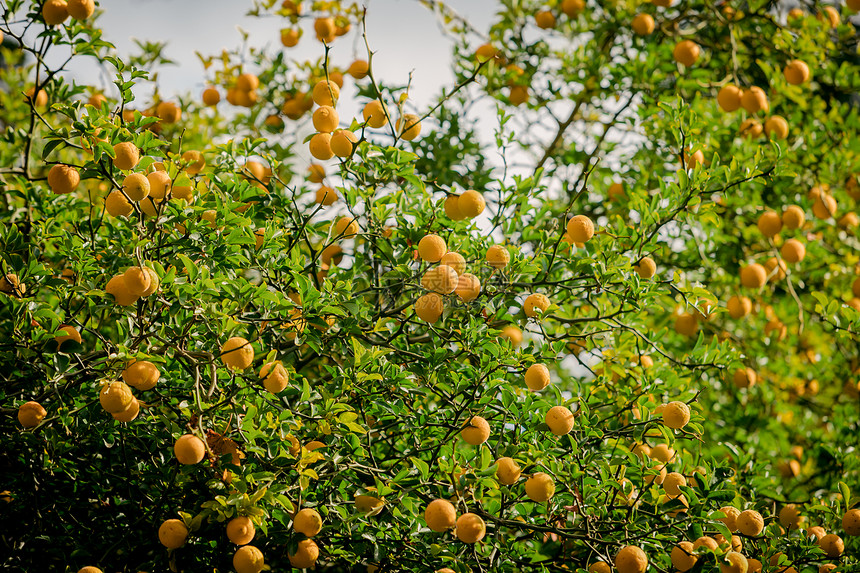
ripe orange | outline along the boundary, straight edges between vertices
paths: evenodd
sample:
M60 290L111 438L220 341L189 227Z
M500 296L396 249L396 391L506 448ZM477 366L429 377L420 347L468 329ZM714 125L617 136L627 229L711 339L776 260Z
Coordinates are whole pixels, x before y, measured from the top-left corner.
M826 193L820 193L814 202L812 209L814 215L818 218L824 220L829 219L835 215L837 211L837 203L834 197Z
M133 398L127 407L123 411L116 413L112 413L112 417L119 422L127 423L136 419L139 414L140 408L140 404L138 400Z
M472 190L467 190L458 197L457 204L458 212L464 217L470 219L474 218L481 214L484 211L486 203L483 197L479 192Z
M843 515L842 524L843 529L848 536L860 536L860 509L855 508L849 510Z
M696 564L698 557L692 554L694 550L692 542L687 541L682 541L672 549L670 556L672 564L678 571L685 572L692 568Z
M131 296L138 298L142 296L150 288L151 276L149 272L143 267L131 267L122 274L125 286Z
M139 149L131 142L124 142L114 145L114 157L113 162L114 166L123 171L128 171L134 168L139 163Z
M313 568L319 556L319 549L315 542L311 539L304 539L299 542L295 553L288 553L289 560L292 566L299 569L306 568Z
M719 511L726 516L718 519L725 524L729 531L733 533L737 530L737 526L736 521L741 512L737 509L731 506L724 506L719 508Z
M100 390L99 395L99 400L102 407L109 413L116 413L124 411L133 399L132 391L125 382L115 381L103 385Z
M350 157L354 151L358 143L358 137L350 130L341 129L334 132L330 140L330 147L332 151L337 157L344 158Z
M675 331L685 336L691 337L696 336L698 329L698 319L692 314L684 312L677 316L675 320L674 327Z
M646 280L652 278L656 273L656 263L651 257L645 256L640 259L634 266L634 270L641 278Z
M237 573L260 573L265 566L263 553L257 548L251 545L244 545L235 552L233 559L233 566Z
M756 262L742 268L740 272L740 278L742 286L749 288L760 288L765 284L768 274L764 267Z
M353 61L347 69L347 73L355 79L361 79L367 76L369 72L369 63L365 60L358 59Z
M789 84L796 85L800 85L808 81L810 77L810 71L808 65L801 60L795 59L788 62L784 68L783 73L786 80Z
M789 131L789 126L787 120L781 116L775 115L767 119L764 124L764 132L772 139L784 139L788 137Z
M67 2L64 0L47 0L42 7L42 15L45 22L49 26L62 24L69 16Z
M36 427L43 421L47 414L47 411L38 402L30 401L21 405L18 410L18 421L23 427L28 429Z
M447 252L447 246L445 240L440 236L433 234L428 234L421 238L418 244L418 253L422 260L428 262L439 262Z
M648 566L648 560L646 555L643 550L636 546L628 545L619 550L616 555L615 560L615 567L619 573L644 573Z
M181 547L185 542L188 536L189 532L187 528L181 520L177 519L168 519L161 524L158 531L159 540L167 549L175 549Z
M675 61L687 67L694 65L698 60L700 56L700 47L694 42L690 40L682 40L676 44L673 50L673 57Z
M567 233L575 243L584 243L589 241L594 235L594 225L590 218L583 215L577 215L570 219L567 224Z
M253 523L248 517L242 516L231 519L227 524L226 531L228 539L233 543L237 545L245 545L251 542L255 535L255 527Z
M511 257L509 252L503 245L493 245L488 248L485 259L494 269L503 269L509 264Z
M402 139L408 141L412 141L420 135L421 127L420 117L415 114L411 114L407 113L398 118L395 124L395 129Z
M336 32L337 30L334 18L328 17L319 17L314 22L314 30L318 40L325 43L332 43L336 37Z
M80 175L76 168L66 165L57 164L52 166L48 173L47 178L48 184L54 194L67 194L76 190L80 182Z
M167 124L173 124L178 122L181 118L182 110L177 104L167 101L160 101L156 107L155 115Z
M571 432L574 424L574 415L569 409L563 406L554 406L545 414L545 422L552 432L554 434L558 436L565 435Z
M536 317L540 314L536 311L540 310L541 315L545 312L551 304L550 299L545 295L541 293L533 293L526 298L523 304L523 309L527 317L531 318Z
M381 128L388 122L386 109L379 100L372 100L364 106L362 114L364 121L372 128Z
M210 107L215 106L220 102L221 98L220 92L216 88L212 87L207 87L202 94L202 100L205 105Z
M309 151L314 158L324 161L330 159L335 155L331 147L331 134L327 133L317 133L309 140Z
M521 469L513 459L509 457L503 457L496 460L496 476L499 482L504 485L512 485L519 480L521 473Z
M547 387L551 381L549 370L544 364L534 364L529 367L524 376L527 387L532 391L537 392Z
M347 239L354 237L360 230L358 222L354 216L344 216L337 220L334 231L334 237L341 237Z
M225 365L230 369L235 371L247 369L253 361L254 357L254 351L252 346L245 338L239 337L231 337L222 345L220 356Z
M442 499L435 499L428 504L424 512L425 522L430 529L435 532L443 532L456 526L457 517L456 510L452 504L446 500Z
M793 238L786 241L781 248L781 254L783 259L788 263L796 263L802 261L805 257L806 253L806 249L804 244L798 240Z
M525 484L525 491L528 498L536 502L545 502L552 498L555 492L555 487L553 479L547 474L543 472L538 472L531 475L527 480Z
M338 126L339 120L339 116L336 110L332 106L324 105L326 106L321 106L313 112L312 121L315 128L318 132L332 133Z
M332 81L326 80L322 80L316 83L312 91L312 96L313 102L320 106L329 106L334 107L339 97L340 88Z
M427 271L422 278L422 285L425 289L442 294L449 294L455 291L459 283L459 278L456 271L446 265L440 265Z
M57 344L58 349L60 349L66 341L71 340L81 345L82 340L81 335L77 329L69 325L63 325L57 331L62 331L66 334L55 336L55 340Z
M285 28L281 30L280 35L281 42L284 47L295 47L298 43L302 34L302 29L297 29Z
M309 508L304 508L295 515L293 522L293 529L298 532L303 534L308 537L312 537L316 535L321 531L323 524L321 516L315 509Z
M819 546L830 559L838 559L844 551L844 542L841 537L835 534L827 534L819 540Z
M418 298L414 306L414 311L419 318L427 322L432 323L438 321L441 316L444 307L442 298L433 291Z
M636 15L632 21L631 25L634 32L635 33L640 36L646 36L651 34L655 29L655 21L651 15L643 13L641 13Z
M259 373L260 377L263 381L264 387L270 392L274 394L280 393L287 387L289 380L289 374L280 361L265 363Z
M742 100L742 90L733 84L725 84L718 93L717 98L718 104L723 111L728 112L733 112L740 109Z
M803 226L805 222L805 213L803 209L796 205L791 205L786 207L782 215L782 221L785 226L790 229L797 229Z
M465 513L456 521L456 534L459 540L465 543L471 544L476 543L482 540L486 534L486 527L485 523L481 517L473 513Z
M741 98L741 105L748 113L753 114L760 112L769 112L769 105L766 94L761 88L754 86L744 91Z
M577 17L585 8L585 0L562 0L561 5L561 10L567 17L572 19Z
M206 452L205 446L202 440L193 434L186 434L177 439L174 445L174 450L175 456L181 465L191 465L201 462L205 456Z
M764 520L760 513L754 510L745 510L738 515L735 521L738 531L742 534L749 537L756 537L761 534L764 528Z
M720 562L720 573L747 573L748 569L748 563L746 557L740 553L735 551L731 551L717 560Z
M473 416L461 430L460 435L469 445L477 446L486 442L490 435L490 427L488 422L481 416Z
M690 420L690 408L686 403L679 401L673 401L665 405L662 414L662 418L665 425L670 428L675 429L680 429L686 426Z
M461 300L465 302L469 302L476 299L479 295L481 291L481 284L479 279L474 275L469 273L466 273L459 275L457 286L454 291Z
M555 28L556 24L556 19L553 13L548 10L541 10L535 14L535 22L538 27L542 29L551 29Z
M154 171L146 175L149 185L149 191L148 196L159 200L164 198L171 189L172 181L166 171Z
M734 319L738 319L748 315L752 310L752 301L748 297L735 295L728 300L727 306L730 316Z
M766 211L758 218L757 227L764 236L768 237L772 237L776 235L781 231L782 225L782 219L775 211Z

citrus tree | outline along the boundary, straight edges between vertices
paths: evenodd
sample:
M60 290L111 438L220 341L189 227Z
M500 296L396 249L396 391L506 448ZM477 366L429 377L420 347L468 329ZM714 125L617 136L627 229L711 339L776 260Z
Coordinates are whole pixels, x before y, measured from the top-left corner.
M860 200L860 60L852 16L860 7L811 1L796 7L769 1L501 0L488 30L479 30L441 1L421 2L453 41L453 80L426 109L410 100L410 78L374 75L374 38L364 35L365 7L334 1L255 0L249 14L283 22L277 51L252 38L235 50L199 57L209 84L201 94L175 94L157 81L165 46L140 42L140 53L120 59L100 29L94 0L3 0L0 168L0 377L3 569L9 571L258 571L312 568L335 571L847 572L860 570L860 458L860 289L856 201ZM64 72L77 59L95 59L114 84L101 91ZM290 52L299 43L315 45L318 58L299 62ZM362 49L348 58L334 46L351 41Z

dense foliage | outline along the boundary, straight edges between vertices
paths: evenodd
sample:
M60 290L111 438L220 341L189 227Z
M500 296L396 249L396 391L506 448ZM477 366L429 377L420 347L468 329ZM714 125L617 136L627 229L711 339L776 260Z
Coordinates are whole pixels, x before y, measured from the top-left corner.
M860 59L853 15L860 7L808 2L797 8L769 1L500 0L489 30L478 30L439 0L422 2L454 41L455 84L441 86L436 106L419 110L409 99L409 79L373 75L373 36L362 40L364 8L334 1L255 0L250 13L284 21L278 50L261 50L256 42L200 60L211 83L203 94L172 94L157 82L164 45L140 43L141 53L121 60L97 25L101 9L90 0L1 0L0 181L0 426L3 436L0 564L6 571L258 571L308 567L336 571L607 571L844 572L860 570L860 460L860 266L856 204L860 197ZM69 61L95 57L116 81L105 94L64 73ZM318 61L296 61L289 49L299 42L318 45ZM336 47L351 38L367 50L354 61Z

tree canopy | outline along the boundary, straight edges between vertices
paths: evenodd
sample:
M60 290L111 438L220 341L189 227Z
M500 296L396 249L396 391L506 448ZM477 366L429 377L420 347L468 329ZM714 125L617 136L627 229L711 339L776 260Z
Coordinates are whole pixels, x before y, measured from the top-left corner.
M489 29L478 29L441 0L420 1L452 41L453 84L440 86L433 106L414 105L409 78L374 74L374 40L363 27L370 8L341 1L253 0L248 13L281 22L280 38L253 38L219 54L199 54L209 84L202 93L171 93L157 78L169 62L163 43L139 42L139 53L119 57L97 18L112 5L85 0L2 0L0 91L0 427L3 435L0 566L9 571L273 571L308 568L325 571L502 571L846 573L860 569L860 438L860 268L857 203L860 198L860 58L855 26L860 3L681 0L499 0ZM70 62L94 58L113 85L65 73ZM290 50L300 43L315 45L316 59L296 59Z

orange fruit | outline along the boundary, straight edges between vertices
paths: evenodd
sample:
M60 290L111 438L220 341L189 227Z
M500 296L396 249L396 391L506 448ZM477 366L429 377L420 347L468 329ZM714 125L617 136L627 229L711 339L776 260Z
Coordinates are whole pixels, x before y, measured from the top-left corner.
M647 556L641 548L631 545L627 545L620 550L616 555L615 560L615 566L618 573L644 573L648 566L648 561Z
M227 367L234 371L247 369L252 364L254 357L254 351L252 346L245 338L239 337L231 337L222 345L220 355L222 360Z
M647 36L654 32L655 28L655 22L652 16L644 13L641 13L636 15L632 21L631 26L634 32L635 33L640 36Z
M560 436L568 434L572 430L574 423L574 415L569 409L563 406L554 406L545 414L545 422L554 435Z
M743 91L741 99L741 105L748 113L753 114L760 112L769 112L769 105L766 94L761 88L755 86Z
M191 465L199 463L205 457L206 451L205 446L202 440L193 434L187 434L182 436L175 441L174 448L175 456L179 462L184 465Z
M76 190L80 182L80 174L74 167L57 164L52 166L47 175L47 180L52 192L59 195L71 193Z
M456 510L452 504L446 500L440 499L435 499L428 504L424 512L425 522L430 529L435 532L443 532L456 526Z
M532 391L537 392L547 387L551 381L549 370L544 364L534 364L529 367L524 376L527 387Z
M523 310L527 317L532 318L538 316L538 311L539 309L541 314L545 312L551 304L550 299L545 295L541 293L533 293L526 298L523 304Z
M783 73L786 80L789 84L796 85L800 85L808 81L810 77L810 71L808 65L801 60L795 59L789 61L783 69Z
M372 100L364 106L362 114L364 121L372 128L382 128L388 121L385 107L383 105L379 100Z
M634 270L641 278L646 280L652 278L656 273L656 263L651 257L645 256L640 259L634 266Z
M120 381L114 381L103 385L100 390L99 395L99 400L102 407L109 413L119 413L126 409L133 399L133 395L128 385Z
M719 91L717 97L718 104L723 111L728 112L733 112L740 109L742 100L742 90L733 84L725 84Z
M519 480L521 473L521 469L513 459L509 457L503 457L496 460L496 476L500 483L504 485L512 485Z
M417 247L419 256L423 261L435 263L440 261L447 252L447 246L445 240L440 236L433 234L427 234L419 242Z
M427 322L432 323L438 321L441 316L444 307L442 298L433 291L418 298L414 306L414 311L419 318Z
M228 539L233 543L237 545L245 545L251 542L255 535L255 527L253 523L248 517L242 516L231 519L227 524L226 531Z
M467 190L458 197L457 202L457 206L458 212L462 217L470 219L477 217L479 215L484 211L486 203L483 197L479 192L472 190Z
M257 548L251 545L244 545L235 552L233 559L233 566L237 573L260 573L265 566L263 553Z
M138 148L131 142L122 142L114 145L114 156L113 162L114 166L123 171L128 171L132 169L138 164L140 156Z
M313 568L319 556L319 549L315 542L311 539L304 539L299 542L297 547L295 553L288 553L289 560L292 566L299 569L306 568Z
M681 429L689 423L690 419L690 408L686 403L679 401L673 401L665 405L662 414L663 423L668 427L674 429Z
M47 414L47 411L38 402L30 401L19 406L18 413L18 421L24 428L28 429L36 427L43 421Z
M293 522L293 529L298 532L303 534L308 537L312 537L316 535L321 531L323 524L321 516L315 509L309 508L304 508L295 515Z
M328 106L335 107L339 95L340 89L334 81L322 80L316 83L312 91L312 96L313 102L320 106Z
M486 442L490 435L490 427L488 422L481 416L473 416L461 430L460 435L469 445L477 446Z
M412 141L420 135L421 127L420 117L417 115L407 113L396 120L395 129L401 138L407 141Z
M159 540L167 549L175 549L181 547L185 542L188 536L189 532L187 528L181 520L177 519L168 519L161 524L158 531Z
M465 513L456 521L456 534L459 540L465 543L471 544L476 543L482 540L486 534L486 527L485 523L481 517L473 513Z
M577 215L570 219L567 224L567 233L575 243L584 243L589 241L594 235L594 225L590 218L583 215Z
M738 515L735 521L736 526L738 531L742 534L749 537L756 537L761 534L764 528L764 520L760 513L754 510L745 510Z
M676 44L673 50L673 57L675 61L687 67L694 65L698 60L700 56L700 47L694 42L690 40L682 40Z
M346 158L352 155L358 143L358 138L353 131L341 129L334 132L330 140L330 147L335 156L342 158Z
M553 479L547 474L543 472L538 472L531 475L527 480L525 484L525 491L528 498L533 501L541 503L550 500L555 492L555 487Z
M49 26L62 24L69 17L67 2L64 0L47 0L42 7L42 15L45 22Z

